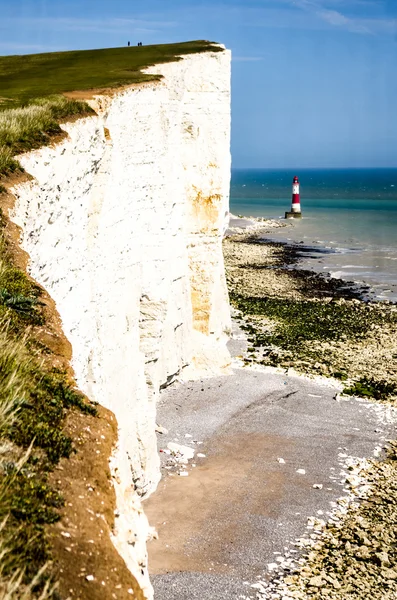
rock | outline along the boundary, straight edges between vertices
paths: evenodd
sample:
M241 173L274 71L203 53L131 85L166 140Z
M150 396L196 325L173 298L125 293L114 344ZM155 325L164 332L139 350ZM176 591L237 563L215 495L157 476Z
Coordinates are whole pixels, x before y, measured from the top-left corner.
M356 556L361 559L369 559L371 555L368 546L364 545L363 545L359 547L356 553Z
M182 459L186 459L188 460L193 458L195 453L195 451L193 448L186 446L174 442L170 442L167 444L167 448L173 453L177 455L179 454Z
M305 473L306 475L306 471L303 469L300 469L296 470L296 473L304 475Z
M377 558L381 565L386 565L390 564L388 553L384 551L376 553L375 554L376 558Z
M266 590L266 589L263 584L264 583L258 582L250 585L251 588L257 589L262 592L265 592Z
M157 425L155 429L156 433L158 433L164 435L168 434L168 430L165 428L159 425Z
M353 488L355 488L362 484L363 483L361 478L356 476L350 476L346 478L346 482Z
M323 488L323 484L313 484L312 488L313 487L315 489L321 489Z
M326 584L325 583L323 579L320 575L319 575L311 578L308 583L311 587L321 587Z
M397 572L396 570L391 568L386 568L388 569L382 569L382 576L386 579L392 580L397 579Z
M277 458L277 461L281 464L285 464L285 460L282 458Z

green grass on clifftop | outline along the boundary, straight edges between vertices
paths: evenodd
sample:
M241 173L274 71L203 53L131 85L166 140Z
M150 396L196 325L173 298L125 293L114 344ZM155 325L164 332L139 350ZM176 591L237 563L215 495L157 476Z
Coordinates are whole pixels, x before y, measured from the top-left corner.
M66 98L63 93L77 91L86 91L94 89L115 88L128 84L161 79L160 75L144 74L142 70L152 65L180 60L180 55L212 51L223 51L220 47L210 42L202 41L195 41L184 43L78 51L0 57L0 179L22 169L14 155L37 148L50 142L53 137L63 133L58 123L74 116L83 116L92 112L88 104L77 99Z
M220 47L208 41L192 41L183 43L90 50L86 50L0 57L0 87L2 104L8 107L27 102L33 98L73 91L109 87L116 87L127 84L159 79L159 76L142 73L142 69L157 63L164 63L179 60L179 55L198 53L208 51L223 51Z

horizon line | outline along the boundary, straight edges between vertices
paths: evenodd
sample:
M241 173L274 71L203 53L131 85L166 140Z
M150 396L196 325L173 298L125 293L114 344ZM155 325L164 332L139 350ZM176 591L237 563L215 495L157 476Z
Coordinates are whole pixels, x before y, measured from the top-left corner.
M313 167L258 167L231 167L231 170L259 170L263 171L280 170L292 170L296 171L301 170L301 171L306 170L364 170L389 169L393 169L397 170L397 165L395 166L382 166L370 167L366 166L354 167L331 167L327 166Z

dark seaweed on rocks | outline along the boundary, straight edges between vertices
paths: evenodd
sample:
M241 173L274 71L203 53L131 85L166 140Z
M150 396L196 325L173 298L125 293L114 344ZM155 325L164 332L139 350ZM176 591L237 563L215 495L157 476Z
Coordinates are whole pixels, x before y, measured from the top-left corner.
M373 377L368 377L364 376L357 381L351 386L344 389L343 394L362 397L370 397L380 401L386 400L397 395L397 383L389 383L377 380Z
M287 368L293 367L296 371L332 376L341 380L349 380L352 386L363 377L376 378L378 385L390 385L396 376L396 365L393 357L396 353L397 315L396 307L390 302L362 301L361 296L370 297L370 288L299 268L301 247L259 240L253 236L244 238L240 236L225 241L225 259L230 298L234 307L240 311L241 327L247 332L250 350L245 362L258 362L262 364ZM374 398L375 386L367 386L365 396Z
M361 305L341 303L334 301L324 303L310 300L302 300L244 297L232 294L231 298L234 305L245 314L261 315L275 320L276 325L274 329L253 335L252 341L254 346L273 345L289 350L303 347L306 341L316 340L320 341L346 339L362 339L373 324L380 322L378 314Z
M247 333L251 349L260 352L256 358L260 363L275 366L293 367L304 372L315 372L333 376L343 380L353 375L344 363L342 354L338 350L338 343L356 345L358 353L360 346L365 346L367 338L388 327L392 328L397 326L397 313L388 311L386 307L378 307L355 300L351 301L330 299L326 301L282 298L263 298L247 297L231 293L231 302L244 316L241 326ZM368 386L369 380L363 380L366 385L352 387L350 393L379 399L377 390L389 390L388 395L392 393L392 384L380 381ZM365 389L365 394L358 393ZM252 356L247 361L253 360Z
M288 271L288 275L294 280L301 283L303 292L310 298L317 298L328 297L363 300L372 296L370 286L363 284L359 285L354 282L331 277L327 274L317 273L299 266L302 259L302 253L306 251L311 251L313 248L304 245L288 244L284 242L274 242L266 240L251 239L248 243L260 243L265 246L269 246L277 249L274 255L274 264L271 268L276 268ZM264 268L252 266L251 268ZM320 250L316 248L316 253Z

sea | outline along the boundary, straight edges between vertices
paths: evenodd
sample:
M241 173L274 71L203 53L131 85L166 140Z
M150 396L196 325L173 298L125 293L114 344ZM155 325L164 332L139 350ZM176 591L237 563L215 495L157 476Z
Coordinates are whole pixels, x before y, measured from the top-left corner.
M359 284L368 284L371 288L371 296L376 299L397 301L397 168L379 169L302 169L296 170L232 169L230 210L233 214L284 220L285 211L290 210L291 202L292 179L296 174L299 178L302 219L288 219L286 228L274 229L265 239L302 245L300 266L309 269Z

